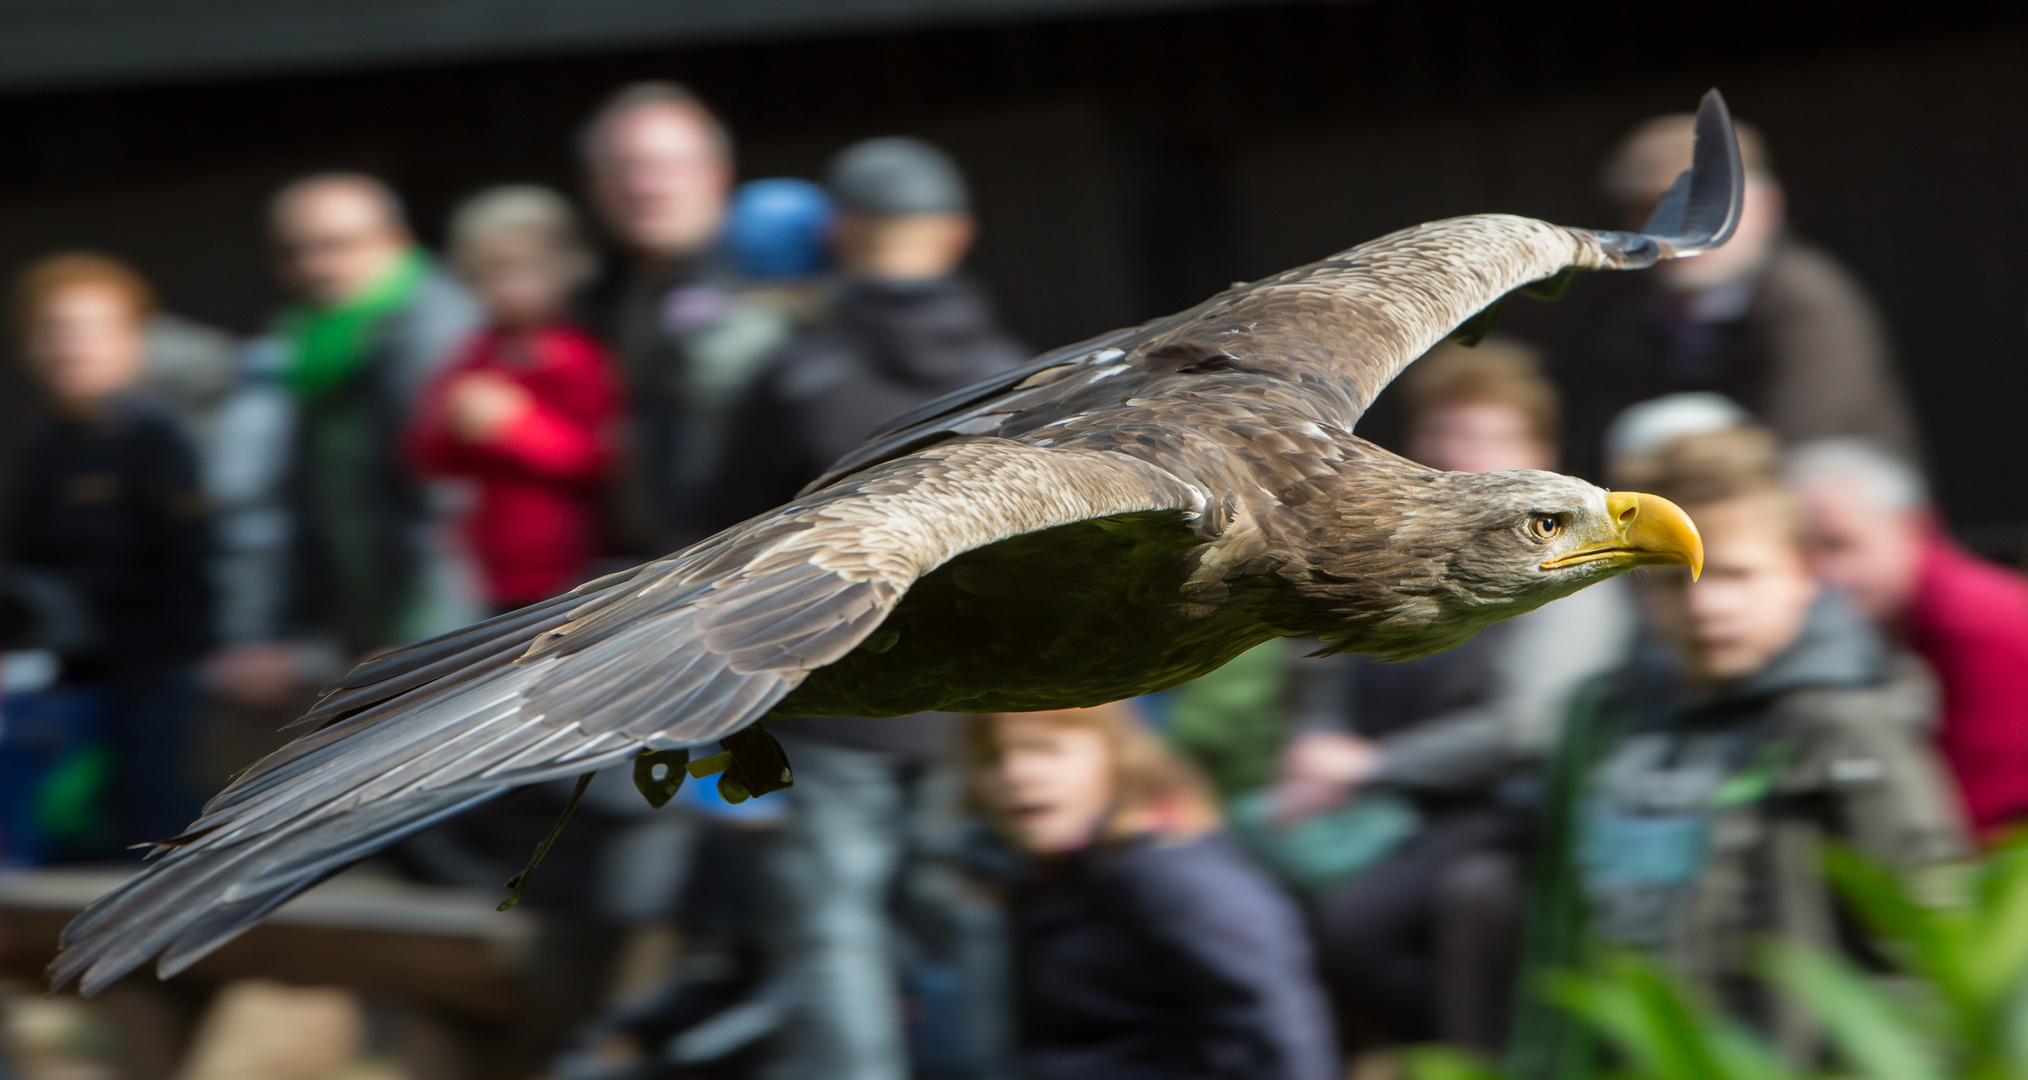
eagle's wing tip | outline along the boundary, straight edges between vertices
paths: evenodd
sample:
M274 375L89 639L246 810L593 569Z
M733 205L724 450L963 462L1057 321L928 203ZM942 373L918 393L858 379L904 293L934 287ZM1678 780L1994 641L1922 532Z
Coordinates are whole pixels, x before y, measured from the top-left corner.
M1638 232L1597 232L1600 243L1618 255L1618 266L1628 269L1645 267L1659 260L1697 255L1719 247L1732 238L1741 218L1745 183L1744 168L1729 109L1721 92L1714 87L1702 95L1695 120L1692 166L1679 175Z

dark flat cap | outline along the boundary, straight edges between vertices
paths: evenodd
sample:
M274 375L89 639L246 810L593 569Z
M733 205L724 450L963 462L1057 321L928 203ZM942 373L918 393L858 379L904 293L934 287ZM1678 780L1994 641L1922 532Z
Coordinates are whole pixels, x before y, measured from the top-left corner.
M968 211L970 204L968 188L955 162L942 150L920 139L896 136L863 140L844 149L833 160L827 174L827 184L842 209L876 215L898 215Z

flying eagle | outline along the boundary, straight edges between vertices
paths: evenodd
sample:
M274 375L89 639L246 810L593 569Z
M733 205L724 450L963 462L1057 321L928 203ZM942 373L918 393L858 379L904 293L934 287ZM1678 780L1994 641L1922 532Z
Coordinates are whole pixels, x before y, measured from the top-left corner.
M1445 473L1382 451L1351 433L1362 413L1404 366L1517 288L1562 285L1575 271L1640 268L1723 244L1737 223L1743 174L1725 106L1714 90L1699 109L1695 159L1639 233L1582 230L1504 214L1462 217L1408 228L1303 267L1228 290L1184 312L1069 347L894 419L790 503L678 552L556 598L359 665L302 720L319 725L240 775L135 878L95 903L68 927L51 978L95 992L158 953L164 978L186 968L294 895L368 854L514 788L720 740L769 717L1037 710L1092 705L1183 684L1271 637L1313 636L1332 648L1399 660L1446 649L1487 627L1640 564L1701 564L1696 529L1672 503L1545 472Z

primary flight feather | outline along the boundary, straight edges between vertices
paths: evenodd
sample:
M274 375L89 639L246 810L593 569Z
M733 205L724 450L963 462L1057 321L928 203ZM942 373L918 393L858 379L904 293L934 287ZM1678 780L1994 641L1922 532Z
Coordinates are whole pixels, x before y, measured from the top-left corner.
M1048 354L1019 369L896 418L791 503L676 553L554 599L360 665L303 719L319 725L237 778L135 878L91 906L68 927L51 978L94 992L159 953L163 977L185 968L297 893L360 858L514 787L609 767L654 750L704 745L771 716L1026 710L1092 705L1184 683L1271 636L1315 636L1334 648L1399 659L1427 654L1637 564L1701 562L1696 530L1674 505L1545 472L1442 473L1394 456L1351 434L1362 412L1406 364L1513 290L1583 270L1635 269L1723 244L1738 219L1742 171L1723 102L1713 91L1700 108L1696 159L1640 233L1597 232L1496 214L1419 225L1212 298L1188 311Z

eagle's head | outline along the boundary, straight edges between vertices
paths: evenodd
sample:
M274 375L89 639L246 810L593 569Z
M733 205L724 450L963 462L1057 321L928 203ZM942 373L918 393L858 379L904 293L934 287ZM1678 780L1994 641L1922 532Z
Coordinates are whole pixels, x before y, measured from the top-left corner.
M1331 624L1311 628L1328 642L1385 659L1408 659L1454 647L1490 624L1526 612L1616 574L1642 565L1686 565L1700 572L1703 546L1694 524L1677 505L1653 495L1607 491L1572 477L1532 470L1473 473L1443 472L1414 467L1375 470L1344 491L1331 535L1322 536L1301 590L1316 602L1307 606Z

